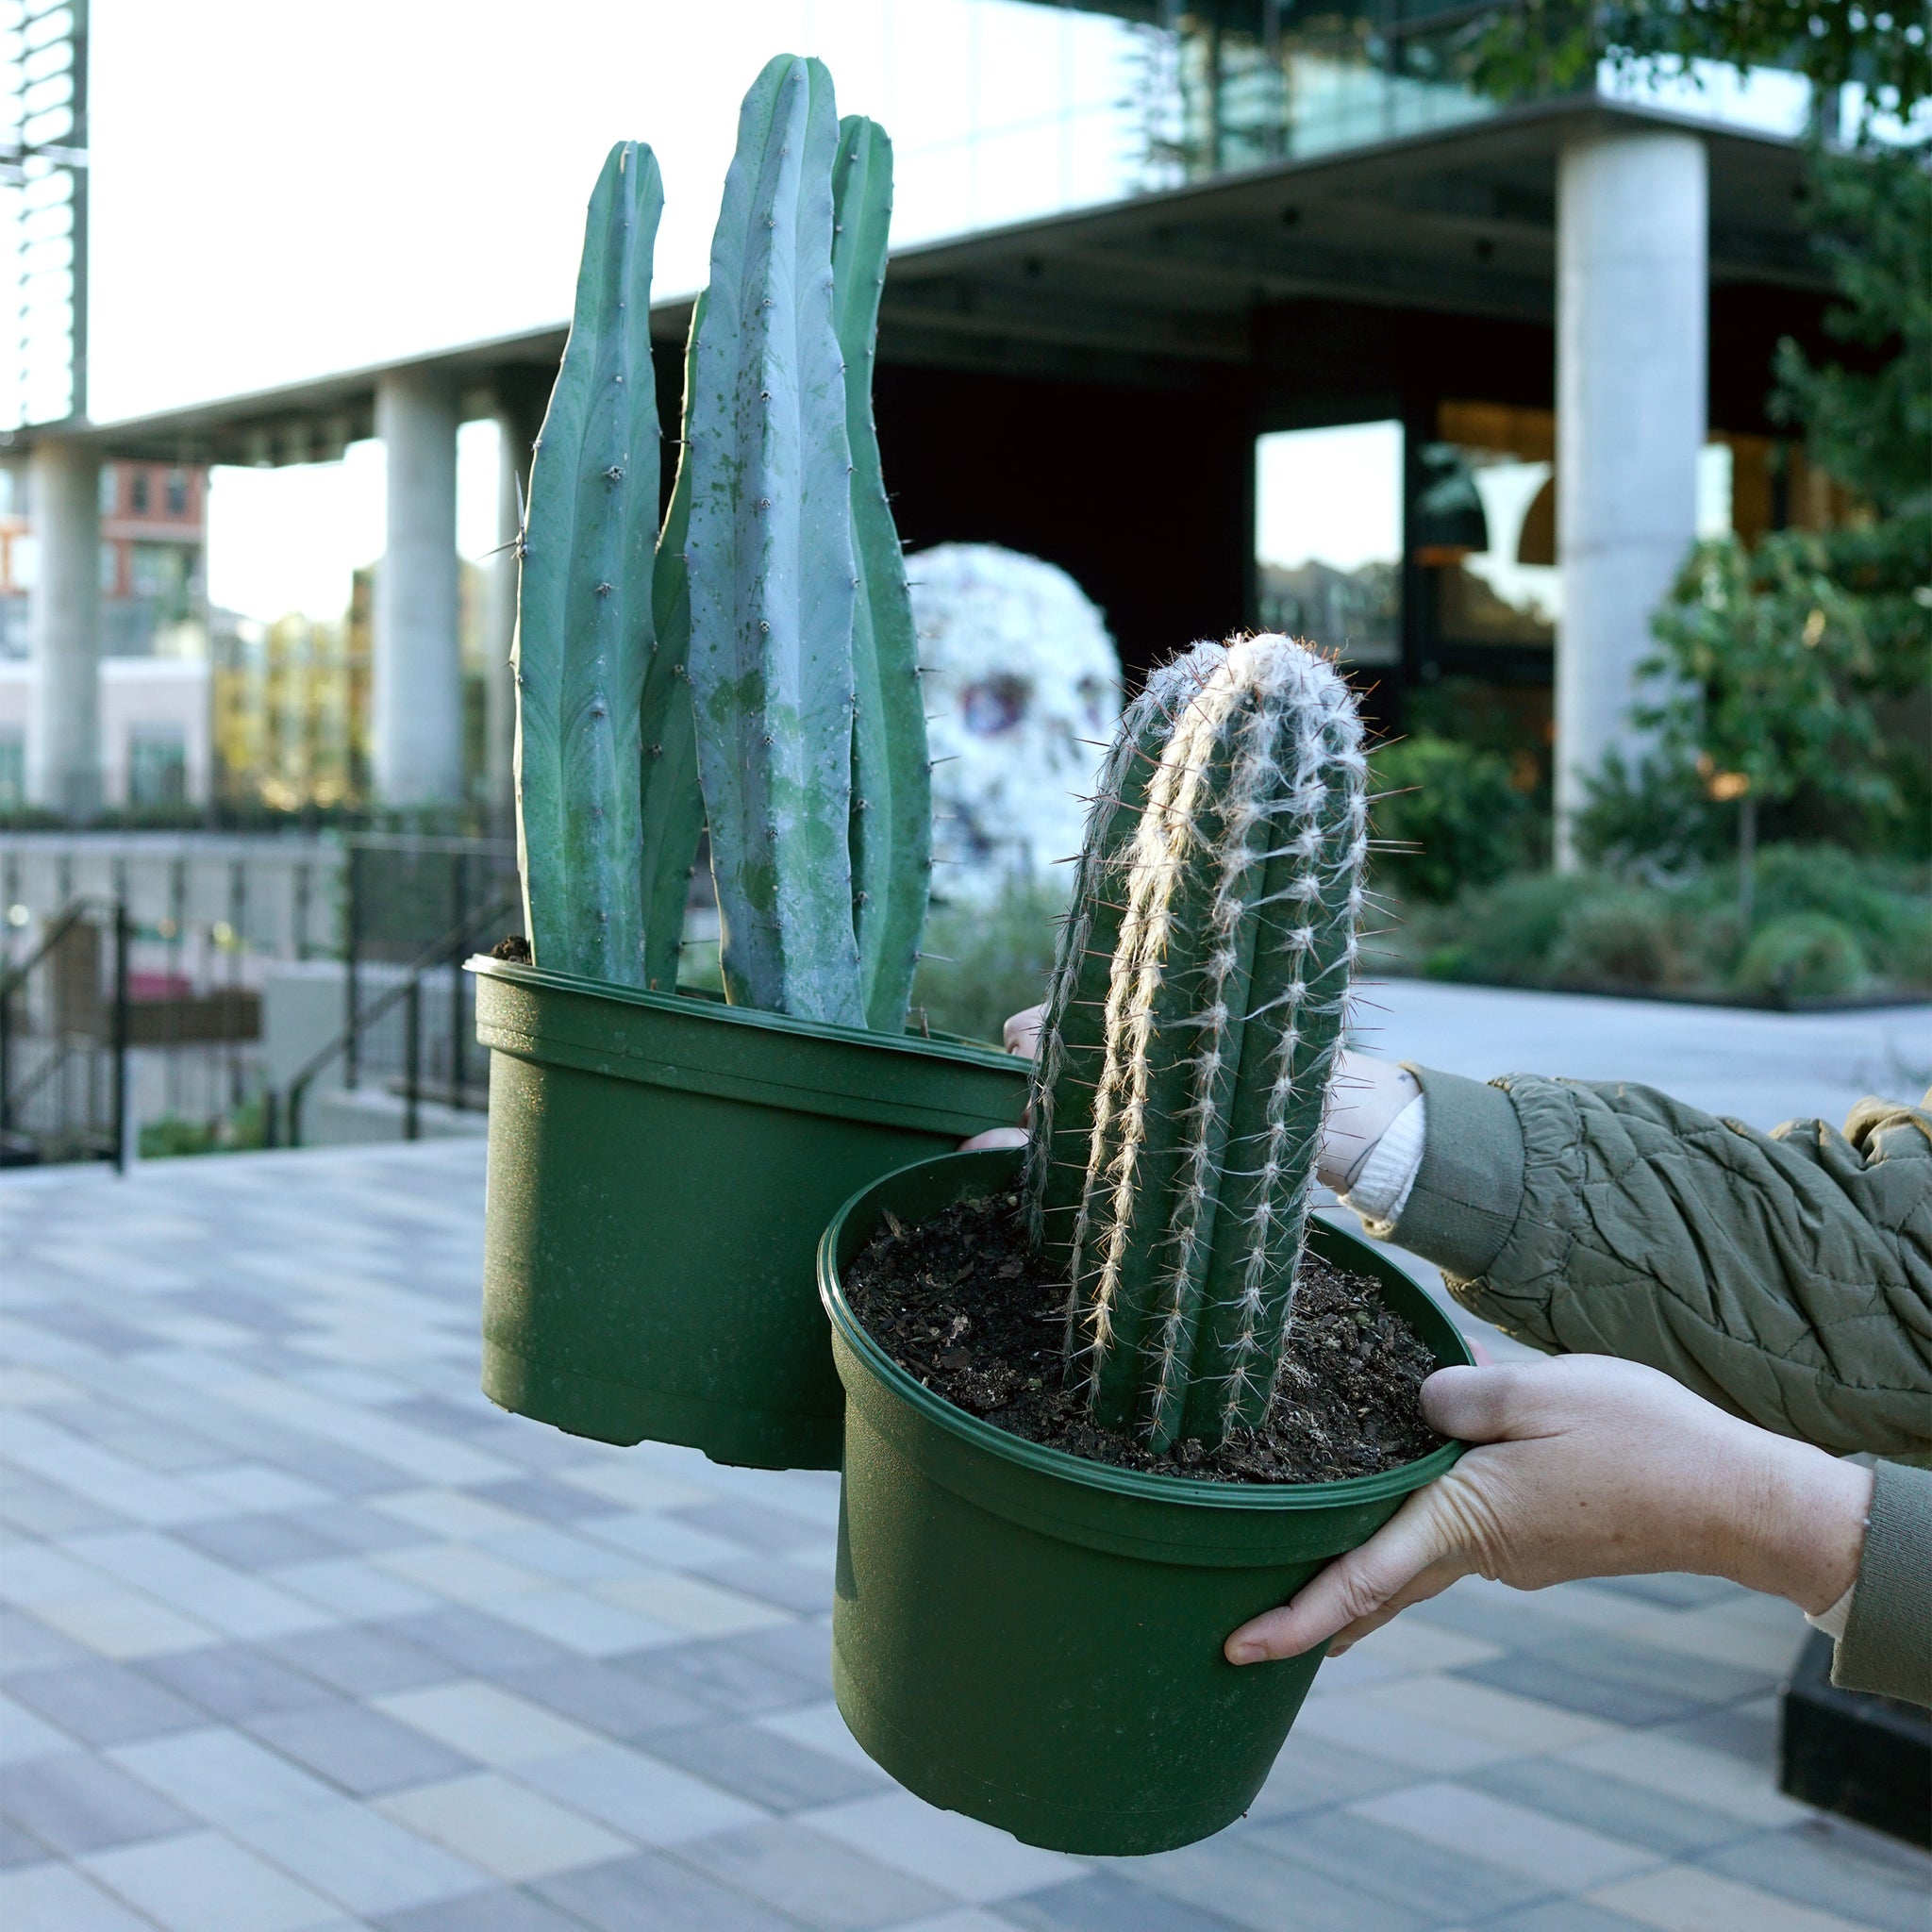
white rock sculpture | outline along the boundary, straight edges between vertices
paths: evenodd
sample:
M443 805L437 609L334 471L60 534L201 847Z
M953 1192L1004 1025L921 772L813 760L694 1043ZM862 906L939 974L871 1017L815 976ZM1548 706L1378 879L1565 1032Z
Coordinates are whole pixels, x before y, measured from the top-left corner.
M990 544L942 544L907 558L919 645L933 772L935 896L942 900L989 896L1011 876L1042 871L1079 850L1088 795L1121 709L1121 666L1100 611L1063 570L1037 558Z

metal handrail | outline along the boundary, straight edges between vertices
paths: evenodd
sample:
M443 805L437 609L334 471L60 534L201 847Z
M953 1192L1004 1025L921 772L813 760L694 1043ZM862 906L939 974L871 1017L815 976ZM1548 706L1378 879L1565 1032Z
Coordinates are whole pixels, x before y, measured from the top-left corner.
M74 1051L71 1040L63 1041L25 1087L16 1090L11 1081L13 997L33 973L86 917L91 908L110 908L113 922L113 988L108 1040L113 1086L110 1159L117 1173L125 1173L127 1154L127 1073L130 922L123 901L76 898L44 926L39 944L25 959L0 969L0 1133L11 1132L17 1110L65 1068Z
M421 982L427 973L458 958L477 931L512 911L519 903L516 895L504 892L448 930L408 966L405 977L365 1008L359 1008L349 1024L298 1069L286 1087L287 1146L293 1148L301 1145L301 1113L308 1088L332 1061L358 1048L363 1032L400 1003L406 1006L405 1140L418 1139L418 1070L421 1038ZM276 1095L271 1091L264 1099L264 1138L270 1147L278 1144L279 1108Z

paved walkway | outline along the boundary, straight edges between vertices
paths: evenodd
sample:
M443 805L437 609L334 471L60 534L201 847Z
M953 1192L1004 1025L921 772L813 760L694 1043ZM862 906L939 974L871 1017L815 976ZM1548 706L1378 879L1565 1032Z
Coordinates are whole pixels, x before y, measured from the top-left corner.
M1838 1124L1856 1102L1869 1092L1915 1102L1932 1084L1932 1004L1804 1015L1642 1000L1457 986L1411 979L1361 989L1355 1033L1367 1051L1481 1078L1514 1072L1656 1085L1702 1108L1767 1129L1796 1116L1823 1117Z
M1783 1799L1774 1790L1774 1688L1802 1634L1788 1607L1691 1576L1568 1587L1531 1596L1464 1583L1327 1668L1252 1817L1208 1843L1146 1861L1075 1860L1041 1853L903 1794L857 1752L830 1703L826 1666L836 1479L716 1469L686 1451L610 1451L493 1411L475 1388L482 1148L446 1144L156 1162L125 1180L81 1169L0 1180L0 1924L9 1932L292 1932L374 1925L387 1932L1417 1932L1452 1926L1512 1932L1924 1932L1932 1862Z

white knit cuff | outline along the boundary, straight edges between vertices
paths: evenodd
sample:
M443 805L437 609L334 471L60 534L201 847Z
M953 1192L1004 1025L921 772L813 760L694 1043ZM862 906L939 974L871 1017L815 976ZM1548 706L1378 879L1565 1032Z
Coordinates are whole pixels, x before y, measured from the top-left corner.
M1843 1639L1857 1586L1856 1582L1832 1606L1818 1614L1806 1613L1806 1622L1813 1627L1824 1632L1836 1642Z
M1368 1152L1341 1200L1370 1222L1392 1224L1399 1219L1411 1191L1421 1165L1426 1134L1425 1098L1418 1094L1396 1116L1372 1149Z

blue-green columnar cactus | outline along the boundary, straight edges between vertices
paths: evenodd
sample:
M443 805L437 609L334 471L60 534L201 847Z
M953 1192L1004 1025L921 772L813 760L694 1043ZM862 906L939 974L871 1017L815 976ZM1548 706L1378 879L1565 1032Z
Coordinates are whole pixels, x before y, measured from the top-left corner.
M1368 818L1361 727L1349 688L1327 661L1286 637L1259 636L1231 642L1209 669L1200 652L1184 661L1187 683L1144 694L1125 721L1107 774L1115 804L1096 806L1043 1034L1027 1173L1035 1223L1071 1250L1067 1371L1100 1423L1137 1429L1158 1450L1185 1439L1211 1444L1263 1419L1277 1377L1329 1082L1341 1037L1362 907ZM1076 1195L1066 1184L1069 1158L1079 1159ZM1085 1150L1069 1152L1084 1124ZM1056 1235L1071 1205L1072 1230Z
M857 584L852 649L855 692L853 782L849 839L854 910L866 1022L873 1028L897 1032L905 1024L927 906L931 842L931 791L916 636L901 548L885 489L873 414L872 374L891 206L891 147L883 128L861 116L841 121L834 178L833 287L836 332L844 366L845 423L850 450L852 533Z
M516 652L518 822L528 933L538 965L618 983L675 989L689 871L707 823L724 926L723 969L732 1002L858 1027L903 1028L926 907L930 831L928 761L910 604L872 422L871 375L891 213L891 149L881 128L858 116L838 123L829 75L820 62L781 56L768 64L745 100L713 247L710 287L695 305L685 367L684 430L675 492L658 533L658 435L648 332L652 246L662 201L655 159L635 142L614 148L592 196L572 332L538 447L524 545Z
M591 200L572 329L535 453L523 549L513 671L517 697L516 772L519 840L527 934L540 965L629 986L646 982L647 956L675 958L678 935L649 932L650 896L640 859L648 812L639 779L643 738L642 701L657 642L651 603L659 491L659 435L648 338L652 252L663 199L657 162L649 147L624 142L611 149Z
M820 62L783 57L768 64L745 100L712 248L710 281L685 429L692 491L686 543L697 741L722 924L722 971L731 1002L857 1027L865 1024L849 853L855 699L852 643L857 590L843 360L833 316L833 172L839 138L830 77Z

